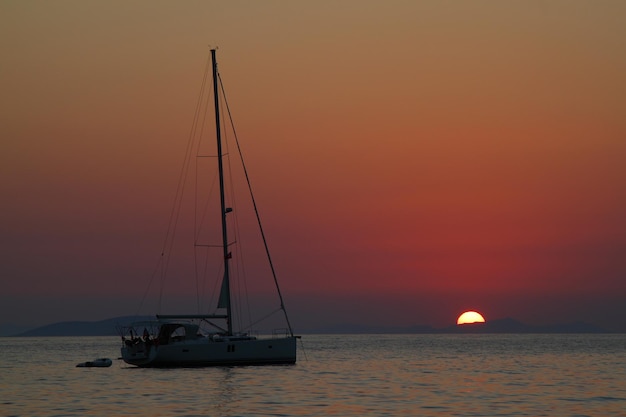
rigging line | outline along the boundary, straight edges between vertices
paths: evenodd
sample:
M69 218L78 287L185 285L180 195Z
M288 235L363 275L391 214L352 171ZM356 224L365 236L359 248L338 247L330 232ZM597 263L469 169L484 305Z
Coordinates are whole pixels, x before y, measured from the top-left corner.
M247 313L247 323L252 322L250 303L247 282L247 276L245 266L246 263L244 258L245 254L243 245L244 239L242 239L241 230L238 219L237 201L236 194L234 190L234 179L229 147L230 143L228 136L228 129L222 130L223 142L225 144L227 153L227 170L231 186L229 192L233 210L231 213L236 242L242 242L237 245L237 252L238 256L235 256L237 277L237 283L239 298L237 305L238 315L237 313L238 327L243 327L243 315L244 309ZM225 96L222 94L220 98L222 103L222 107L225 107ZM225 115L222 111L222 123L225 127Z
M213 253L211 249L217 247L221 248L221 245L202 244L199 239L201 238L203 229L205 225L209 204L215 188L217 180L217 172L215 172L209 188L208 198L204 202L202 207L200 210L201 215L199 221L195 220L196 225L194 227L196 234L194 245L194 260L197 271L196 272L197 295L199 298L198 308L200 313L202 309L201 307L202 303L200 300L205 299L205 291L207 288L207 281L209 276L208 269L210 256ZM207 250L200 252L204 254L204 267L198 276L198 272L201 268L198 267L199 262L197 254L202 248ZM196 203L196 207L201 204ZM210 243L210 233L208 238Z
M191 156L191 152L196 134L198 125L199 115L202 109L202 102L210 65L210 60L208 58L197 102L191 129L188 140L183 163L179 177L176 193L174 206L171 213L163 252L164 250L165 252L166 244L170 242L169 236L175 229L175 223L173 220L175 213L180 212L176 207L179 207L182 199L182 193L189 168Z
M138 306L136 310L135 315L138 316L149 293L155 278L156 277L158 272L161 267L163 261L163 257L161 253L158 259L155 267L151 275L150 274L150 279L147 287L143 294L143 295Z
M201 320L201 321L206 323L211 326L217 329L222 332L226 332L228 330L226 329L225 329L208 320L204 319Z
M199 300L198 301L198 314L202 314L202 304L200 300L205 299L206 282L206 278L208 275L209 263L210 265L209 259L212 252L211 247L196 247L194 252L201 250L204 254L204 262L201 274L200 275L202 278L202 282L197 291ZM198 265L195 267L198 268Z
M222 155L228 176L230 187L228 188L230 201L228 205L232 210L228 217L233 224L234 234L237 242L239 239L239 233L236 211L236 201L234 192L234 188L228 136L227 128L221 131L222 137L222 143L226 150L226 154ZM234 300L234 308L238 313L234 317L237 322L237 327L242 328L242 302L241 277L239 268L239 262L237 262L230 271L231 284L234 278L236 278L237 291L238 299ZM226 126L224 112L220 113L221 119L220 123L224 126ZM219 96L221 108L224 108L223 95ZM241 255L240 251L236 252L240 255L235 257L235 259L239 259Z
M243 158L243 156L236 132L227 100L223 84L220 76L218 73L218 78L222 92L233 131L233 133L243 168L244 173L254 209L266 253L274 281L280 301L280 307L283 311L291 337L293 336L293 332L287 313L282 296L273 264L270 254L269 249L263 228L261 222L255 199L252 190L251 184Z
M204 209L200 211L202 217L198 224L198 213L199 201L198 197L199 185L199 160L201 147L207 119L207 114L211 97L212 97L210 88L202 108L200 106L200 113L202 116L199 132L194 133L197 138L195 156L194 216L194 246L196 246L201 235L201 228L203 224L206 213ZM198 251L196 247L194 250L194 274L196 286L196 292L197 312L201 313L200 279L199 268ZM203 83L203 89L206 84L209 74L210 62L207 61ZM206 269L206 259L208 256L208 250L205 259L205 271ZM202 277L206 276L203 272ZM208 205L208 201L204 204Z
M230 202L225 202L225 207L229 207L232 209L234 206L234 200L232 183L231 166L229 154L227 133L226 129L221 129L221 134L222 154L219 155L222 159L223 166L225 166L229 176L230 186L228 189L228 197L230 198ZM236 322L237 327L241 328L241 313L239 300L235 299L231 299L231 310L235 310L238 314L234 314L228 319L232 322ZM235 269L232 264L229 270L230 288L233 289L233 279L236 275L236 267ZM223 126L225 126L224 119L225 116L223 112L220 112L221 121L220 119L219 122ZM220 105L223 109L223 101L222 96L219 95ZM232 224L232 212L227 217L227 223L229 219ZM235 227L235 239L237 239L237 233ZM224 265L230 260L224 259ZM224 184L226 188L226 181L223 181ZM225 212L220 214L226 216ZM232 255L232 249L229 250ZM240 282L237 278L237 284ZM232 235L228 237L232 239ZM229 242L226 243L230 246Z
M198 160L196 157L195 164L195 180L194 205L194 246L193 250L194 258L194 272L196 287L196 293L197 313L200 314L200 306L199 283L199 277L198 268L199 268L197 243L198 238L197 223L197 215L198 185L197 187L198 179Z
M195 204L194 229L196 232L194 239L197 244L197 239L200 235L200 229L197 223L198 191L199 179L198 181L199 159L204 156L201 153L201 146L207 119L207 115L212 95L211 88L206 96L206 100L202 112L203 118L200 127L200 131L197 135L198 139L196 147L196 178L195 183L196 187L195 192ZM207 65L205 76L205 81L208 77L209 69ZM214 182L211 186L211 192L213 188L217 174L215 173ZM204 216L199 224L202 225L204 220ZM206 215L206 211L204 210L200 212Z
M209 301L209 305L207 305L207 310L214 305L216 306L212 311L217 311L219 303L219 299L221 294L221 288L222 280L218 278L213 280L213 289L211 293L211 298ZM224 273L224 268L223 263L217 263L216 272L216 277L223 277Z
M249 330L254 326L264 321L273 315L282 310L282 308L278 308L274 310L267 314L263 317L259 319L254 322L249 324L249 326L241 330Z
M214 173L213 179L209 188L209 192L207 197L201 210L202 216L198 225L198 238L200 238L203 229L206 225L207 217L209 212L209 208L212 196L214 195L214 191L216 187L218 174L216 170ZM208 226L209 232L207 238L206 236L208 246L221 247L221 244L217 245L211 245L210 225ZM195 244L198 245L202 245L198 240Z
M305 359L305 361L308 361L308 358L306 352L304 348L304 345L302 339L300 339L300 343L301 349L304 355Z
M173 206L171 212L166 235L161 254L165 254L165 264L162 271L161 280L161 286L159 296L159 309L160 311L162 301L163 285L171 258L171 250L173 246L178 222L180 215L183 197L182 197L189 170L190 160L192 152L193 144L196 135L199 117L202 107L202 99L205 93L206 82L211 66L211 61L209 56L206 64L202 82L197 102L191 129L189 135L184 158L178 182Z

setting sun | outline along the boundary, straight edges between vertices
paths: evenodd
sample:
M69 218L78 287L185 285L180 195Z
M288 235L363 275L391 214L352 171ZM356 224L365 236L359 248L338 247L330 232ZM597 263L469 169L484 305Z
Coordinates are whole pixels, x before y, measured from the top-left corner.
M484 323L485 321L484 317L479 313L474 311L467 311L460 315L457 320L457 325L476 323Z

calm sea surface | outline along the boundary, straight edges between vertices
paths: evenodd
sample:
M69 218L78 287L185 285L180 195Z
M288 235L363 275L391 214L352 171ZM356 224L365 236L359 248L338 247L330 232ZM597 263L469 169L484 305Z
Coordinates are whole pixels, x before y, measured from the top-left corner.
M0 416L324 416L626 416L626 335L465 335L304 335L298 353L298 364L291 366L194 368L186 369L142 369L130 367L118 360L120 343L117 337L29 338L0 338ZM99 357L111 357L115 362L111 368L76 368L75 364Z

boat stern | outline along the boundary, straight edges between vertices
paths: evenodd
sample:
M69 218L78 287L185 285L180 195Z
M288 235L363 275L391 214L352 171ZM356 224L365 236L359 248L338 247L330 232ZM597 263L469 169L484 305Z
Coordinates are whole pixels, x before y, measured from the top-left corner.
M139 340L137 343L126 343L121 349L121 358L128 364L138 366L147 366L155 359L157 347Z

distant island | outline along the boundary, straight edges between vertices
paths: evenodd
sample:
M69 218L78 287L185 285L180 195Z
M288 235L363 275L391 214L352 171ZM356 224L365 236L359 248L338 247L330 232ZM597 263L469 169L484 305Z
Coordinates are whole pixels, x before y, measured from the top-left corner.
M153 317L135 316L124 316L98 321L71 321L55 323L16 333L8 334L0 334L2 336L27 337L67 336L114 336L118 335L117 328L121 325L127 324L134 321L149 320Z
M438 334L493 333L497 334L516 333L614 333L610 331L586 322L577 322L562 324L535 326L537 325L528 325L511 318L504 318L481 323L458 325L453 325L443 328L436 328L426 325L418 325L402 327L347 324L299 330L299 333L306 334ZM55 323L16 333L0 333L0 336L29 337L72 336L116 336L118 327L133 321L149 320L153 317L135 316L125 316L99 321L72 321Z

